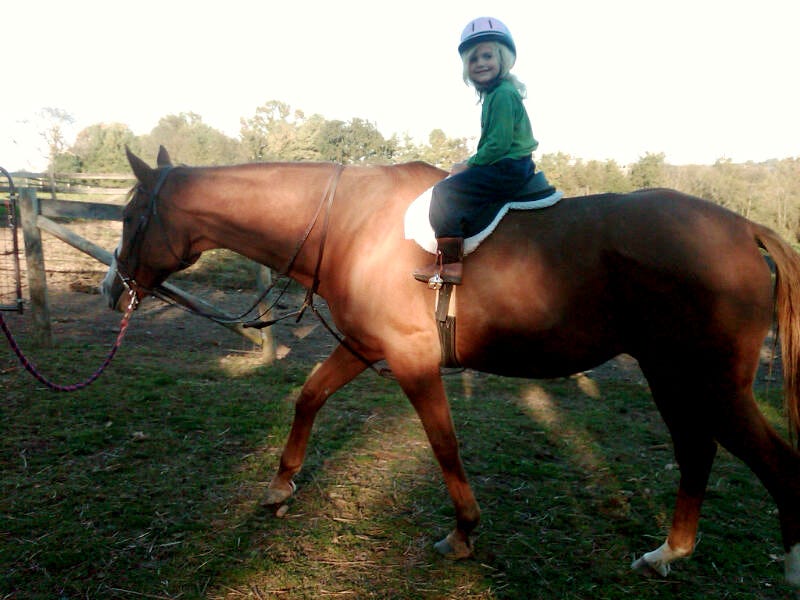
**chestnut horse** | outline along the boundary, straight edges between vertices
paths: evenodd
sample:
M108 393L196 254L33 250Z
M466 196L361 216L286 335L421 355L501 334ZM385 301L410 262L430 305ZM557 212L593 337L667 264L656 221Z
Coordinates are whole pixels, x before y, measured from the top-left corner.
M457 359L466 368L517 377L552 379L588 369L625 352L637 359L671 435L681 475L672 524L664 544L635 561L633 567L667 575L670 562L693 552L701 505L718 442L747 464L760 479L778 505L787 580L800 585L800 453L780 437L760 413L751 393L762 345L777 311L788 413L795 434L800 424L797 399L800 388L800 257L771 230L709 202L667 189L564 199L549 209L510 212L490 237L464 261L464 284L456 289ZM205 249L227 248L288 275L326 300L343 341L303 385L278 470L267 490L266 504L282 505L294 492L293 477L302 466L315 416L330 395L364 371L368 363L385 360L419 416L441 470L456 511L456 527L435 548L457 559L472 554L471 536L481 513L464 471L440 371L441 347L434 316L435 293L412 278L413 268L431 259L413 242L403 239L403 215L412 200L446 174L427 164L346 167L314 163L257 164L223 167L173 167L162 147L155 170L129 152L127 156L138 181L124 210L123 237L101 288L113 308L127 305L126 286L137 295L153 290L171 274L193 263ZM760 249L768 251L776 267L776 282Z

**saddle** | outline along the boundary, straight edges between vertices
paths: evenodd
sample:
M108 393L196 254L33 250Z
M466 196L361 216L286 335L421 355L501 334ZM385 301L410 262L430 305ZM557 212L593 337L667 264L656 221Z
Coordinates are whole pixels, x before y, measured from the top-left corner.
M537 172L518 193L508 199L507 203L499 205L498 210L493 220L489 224L476 234L464 240L464 256L476 250L479 246L496 228L509 210L529 210L546 208L555 204L562 198L563 193L548 184L543 172ZM405 214L404 221L405 239L413 240L422 248L428 252L435 255L437 251L436 237L429 219L429 210L431 199L432 187L426 190L410 204Z
M509 210L528 210L545 208L555 205L564 195L548 183L543 172L538 172L529 179L525 186L500 207L493 220L478 233L464 240L464 255L471 253L494 231ZM460 368L455 352L456 342L456 318L453 297L456 288L451 284L446 283L438 287L435 314L441 349L441 366L446 367ZM429 210L432 188L429 188L413 201L407 210L404 218L405 238L414 240L418 245L431 254L436 254L437 250L436 236L429 220Z

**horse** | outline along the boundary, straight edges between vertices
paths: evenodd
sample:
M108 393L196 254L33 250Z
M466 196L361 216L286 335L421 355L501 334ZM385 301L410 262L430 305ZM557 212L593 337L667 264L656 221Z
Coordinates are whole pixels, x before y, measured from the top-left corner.
M556 378L587 370L625 352L637 360L671 436L680 476L672 522L664 544L633 561L632 568L666 576L673 561L693 553L704 494L719 443L754 471L777 504L788 582L800 587L800 453L777 433L758 410L752 391L762 345L775 319L780 337L786 411L795 436L800 429L800 256L772 230L710 202L672 190L656 189L564 199L546 210L511 211L487 240L465 259L463 282L452 301L459 321L454 354L463 368L522 378ZM315 416L331 395L378 361L385 361L421 421L455 509L455 528L434 546L442 554L458 559L473 555L472 534L479 522L480 510L465 473L442 379L442 349L434 315L436 294L412 278L413 268L429 260L427 253L403 236L403 213L419 194L446 176L446 172L421 162L383 166L347 166L324 163L267 163L208 167L174 166L162 146L154 169L127 149L127 157L137 180L124 211L122 238L101 287L110 306L122 311L128 300L151 292L171 274L192 265L206 249L227 248L289 276L326 301L340 341L327 359L310 374L296 400L292 425L276 472L265 493L264 504L283 508L296 489L293 479L302 466Z

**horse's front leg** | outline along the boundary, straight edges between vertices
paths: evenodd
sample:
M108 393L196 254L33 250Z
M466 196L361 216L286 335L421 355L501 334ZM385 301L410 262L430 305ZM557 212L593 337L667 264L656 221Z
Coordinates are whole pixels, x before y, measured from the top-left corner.
M459 559L469 557L472 553L472 546L469 536L479 523L480 510L467 479L459 453L458 444L448 402L445 393L443 384L437 368L435 375L421 378L405 379L398 376L399 382L417 412L442 471L445 482L455 508L456 518L456 528L446 538L435 544L435 548L442 554L450 558Z
M327 359L317 368L312 373L306 381L295 404L295 414L290 433L282 454L278 471L270 483L262 505L280 505L291 497L296 487L292 479L301 469L305 456L309 438L316 415L327 399L336 391L352 380L366 369L367 365L340 344Z

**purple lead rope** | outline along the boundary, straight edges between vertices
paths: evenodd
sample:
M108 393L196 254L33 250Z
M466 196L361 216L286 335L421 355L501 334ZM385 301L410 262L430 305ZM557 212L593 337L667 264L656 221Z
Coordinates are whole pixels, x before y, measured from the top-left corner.
M111 362L120 346L125 335L135 305L132 301L122 318L118 335L109 353L99 368L88 378L84 381L69 385L62 385L54 383L38 371L36 367L23 353L8 327L0 312L0 326L9 341L12 349L25 369L36 379L52 390L60 392L72 392L85 388L99 378Z

